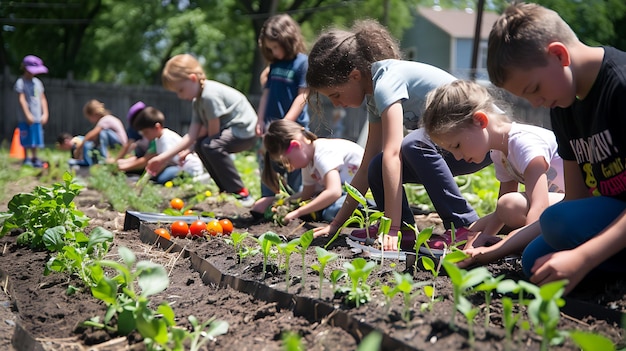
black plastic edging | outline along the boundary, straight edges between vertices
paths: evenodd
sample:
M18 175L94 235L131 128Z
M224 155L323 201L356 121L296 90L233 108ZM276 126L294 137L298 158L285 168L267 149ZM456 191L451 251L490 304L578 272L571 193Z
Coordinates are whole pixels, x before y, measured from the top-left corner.
M229 287L233 289L250 295L257 299L267 302L276 303L279 308L288 309L292 311L294 315L303 317L312 322L320 322L325 319L330 325L341 328L359 340L376 329L370 325L359 321L343 311L335 308L331 305L323 301L294 295L283 291L277 290L260 282L244 280L234 276L226 274L220 271L208 261L200 257L195 253L184 248L154 233L153 229L141 222L139 228L140 238L144 243L156 245L168 249L173 252L179 252L185 250L184 256L190 257L192 268L200 273L204 284L214 284L221 287ZM383 333L381 344L381 350L420 351L414 347Z

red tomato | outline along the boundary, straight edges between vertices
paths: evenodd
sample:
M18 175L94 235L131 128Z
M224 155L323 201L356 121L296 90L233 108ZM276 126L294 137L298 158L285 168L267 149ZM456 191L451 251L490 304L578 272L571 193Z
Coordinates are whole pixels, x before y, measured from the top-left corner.
M166 230L168 229L162 228L158 228L153 231L158 235L163 237L168 240L172 239L170 233Z
M223 234L228 235L230 235L234 229L233 226L232 222L228 219L224 218L224 219L219 220L219 224L220 224L223 230Z
M189 233L189 227L187 223L183 221L175 221L175 222L171 224L171 234L176 237L186 237Z
M192 235L195 236L204 236L204 232L207 228L207 224L201 220L197 220L191 224L189 228Z
M209 222L208 222L206 226L206 229L209 234L213 236L222 235L223 233L223 229L220 224L218 220L213 220Z

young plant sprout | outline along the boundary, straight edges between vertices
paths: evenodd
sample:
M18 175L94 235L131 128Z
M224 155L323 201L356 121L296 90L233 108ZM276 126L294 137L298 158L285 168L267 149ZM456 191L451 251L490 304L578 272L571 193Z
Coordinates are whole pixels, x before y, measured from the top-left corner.
M357 189L345 181L344 186L348 195L355 199L363 208L363 211L355 209L351 217L346 220L324 247L327 249L331 243L335 241L341 231L349 225L352 224L358 224L360 228L368 228L383 216L383 212L371 209L368 204L364 195L360 193ZM374 243L376 238L369 238L369 231L366 231L368 236L367 245Z
M365 303L371 300L371 293L370 295L371 288L367 283L367 279L376 265L376 263L372 261L366 261L363 257L359 257L349 262L345 262L343 266L344 266L351 281L351 286L347 288L348 292L346 297L346 301L354 304L358 307L363 303Z
M461 298L473 287L485 280L485 278L491 275L486 267L477 267L469 271L458 268L455 264L447 260L443 260L442 263L448 275L453 286L454 305L459 307ZM456 314L456 306L452 311L450 323L451 329L456 330L455 318Z
M276 233L272 232L266 232L260 236L257 240L260 246L261 253L263 254L263 260L262 279L264 279L266 275L267 261L270 254L271 250L274 245L278 245L281 241L280 237Z
M297 251L301 254L302 264L302 276L301 280L302 288L303 290L305 286L306 276L306 272L305 255L308 248L312 242L314 237L313 230L311 229L302 234L298 239L298 244Z
M319 273L319 299L323 298L322 297L322 290L324 275L324 270L327 264L335 260L339 257L336 253L328 251L321 247L315 247L315 249L319 263L320 264L314 264L310 267Z
M289 292L290 278L290 260L291 254L298 251L298 246L301 238L296 238L286 243L282 243L277 244L277 249L278 247L279 252L283 254L285 259L286 281L286 291Z

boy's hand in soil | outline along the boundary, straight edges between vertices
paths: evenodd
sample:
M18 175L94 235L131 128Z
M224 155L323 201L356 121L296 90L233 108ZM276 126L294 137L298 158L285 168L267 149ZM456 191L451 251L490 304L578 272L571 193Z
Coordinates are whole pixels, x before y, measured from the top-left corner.
M569 293L587 274L593 266L586 261L584 255L580 255L571 250L565 250L548 254L536 260L530 271L534 274L529 278L532 283L540 286L549 282L567 279L568 283L565 288L565 294Z

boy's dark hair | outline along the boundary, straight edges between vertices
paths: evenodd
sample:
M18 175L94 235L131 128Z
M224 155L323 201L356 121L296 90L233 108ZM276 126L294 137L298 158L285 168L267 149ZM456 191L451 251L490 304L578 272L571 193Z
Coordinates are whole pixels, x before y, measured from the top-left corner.
M292 17L287 14L280 14L271 17L265 21L259 35L258 44L262 54L267 62L271 63L277 60L267 47L265 41L268 40L277 42L283 49L285 53L285 60L291 60L295 58L298 53L304 53L306 49L303 36L299 25Z
M59 134L57 138L57 142L58 144L62 144L66 141L64 140L70 139L70 141L73 137L70 133L66 132L63 132Z
M494 24L490 33L488 41L487 68L490 81L498 87L502 87L506 82L511 69L519 69L526 70L538 67L544 67L547 63L547 46L553 42L562 42L566 47L579 40L576 35L565 21L554 11L537 4L528 3L514 3L507 8Z
M151 106L148 106L138 113L133 119L132 125L133 129L139 131L146 128L150 128L154 127L158 123L164 126L165 119L164 114L159 110Z
M309 65L306 77L307 85L312 89L326 88L343 84L348 81L349 74L355 69L359 70L364 77L371 77L371 67L374 62L386 59L400 59L401 55L398 43L384 26L373 20L364 20L355 23L350 31L334 29L320 35L309 54Z

